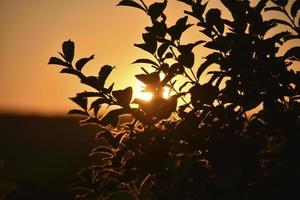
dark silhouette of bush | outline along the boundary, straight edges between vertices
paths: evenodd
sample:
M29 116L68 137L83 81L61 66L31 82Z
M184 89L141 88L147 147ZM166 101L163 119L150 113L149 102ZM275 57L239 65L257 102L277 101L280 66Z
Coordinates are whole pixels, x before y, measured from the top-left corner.
M207 8L207 2L200 0L178 0L186 5L185 15L173 25L167 25L164 12L168 1L156 2L148 6L141 0L121 0L118 5L132 7L142 10L150 17L152 25L146 27L143 36L144 43L134 45L150 54L153 59L141 58L133 63L149 65L151 70L143 68L144 73L136 75L137 79L146 85L145 90L153 93L153 99L149 102L139 99L132 99L132 88L128 87L122 90L114 90L114 84L107 86L105 82L114 67L105 64L100 70L98 76L85 76L80 70L95 56L79 59L73 67L74 44L71 40L63 42L61 55L63 59L51 57L49 63L64 66L61 72L77 76L83 84L90 86L94 90L80 93L71 99L82 109L71 110L68 114L79 114L86 117L80 124L98 124L100 131L96 137L100 144L91 151L90 156L98 156L96 164L80 170L79 175L80 181L71 187L77 199L264 199L288 198L297 195L298 182L300 178L299 136L300 130L300 73L290 66L299 64L300 56L300 46L292 46L281 56L277 52L287 41L300 39L299 16L299 1L293 1L289 10L288 0L262 0L253 2L238 0L220 0L231 14L232 18L224 19L219 8ZM181 37L192 25L187 21L192 19L206 39L185 44L181 44ZM193 50L199 44L211 50L200 66L195 66L195 56L200 59L204 55L195 55ZM280 12L283 19L264 19L262 12ZM166 99L163 98L163 87L170 87L173 95ZM122 115L131 115L132 122L118 123ZM260 105L261 109L248 118L246 113ZM211 75L209 80L204 84L198 80L205 74ZM107 108L105 116L98 116L99 108ZM175 83L180 77L186 80L182 86ZM219 70L211 70L213 65L219 65ZM179 98L183 100L183 105L176 104ZM278 31L280 26L287 31Z

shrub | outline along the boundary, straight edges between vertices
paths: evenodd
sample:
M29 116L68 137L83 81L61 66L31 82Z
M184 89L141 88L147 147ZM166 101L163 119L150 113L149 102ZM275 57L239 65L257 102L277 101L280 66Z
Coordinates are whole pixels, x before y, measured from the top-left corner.
M118 5L140 9L150 17L152 25L145 28L146 32L142 35L144 42L135 46L149 53L152 59L146 58L137 59L134 63L148 65L148 69L142 68L145 73L134 76L146 85L145 90L153 94L153 98L150 102L132 98L132 87L114 91L114 83L108 87L105 83L114 67L107 65L101 67L97 76L86 76L80 71L94 56L79 59L73 66L74 42L70 40L63 43L61 58L51 57L49 63L63 66L62 72L77 76L82 83L92 88L71 98L80 108L72 110L68 114L78 114L85 117L81 124L98 124L100 131L96 137L100 144L91 151L90 156L96 156L96 164L80 170L79 174L80 180L71 187L77 199L247 199L278 198L296 194L300 167L299 151L300 115L300 73L290 65L299 65L300 55L300 46L291 46L282 56L277 52L287 41L300 39L299 17L297 13L299 9L299 1L291 2L290 8L287 0L263 0L254 2L233 0L220 0L231 14L232 18L224 19L219 8L207 8L207 2L200 0L178 0L186 5L185 15L173 25L167 25L164 11L167 5L167 0L146 5L143 0L121 0ZM206 39L182 44L181 37L192 25L188 20L193 20ZM201 44L212 52L204 58L200 66L195 66L195 56L200 59L204 56L195 54L192 49ZM263 12L279 12L283 16L279 19L267 19L262 16ZM163 98L164 87L170 88L172 94L168 99ZM119 118L130 114L132 121L120 123ZM262 108L250 117L245 113L259 106ZM205 74L211 75L208 81L204 83L198 80ZM99 114L99 108L107 110L104 115ZM176 83L178 79L185 80L183 84ZM283 27L287 31L283 31L273 27ZM218 66L218 70L213 70L214 65ZM180 98L184 103L178 104Z

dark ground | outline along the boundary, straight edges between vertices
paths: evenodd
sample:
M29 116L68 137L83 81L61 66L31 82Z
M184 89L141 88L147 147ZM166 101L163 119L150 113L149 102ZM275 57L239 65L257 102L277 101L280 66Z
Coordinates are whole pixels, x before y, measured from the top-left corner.
M0 115L0 160L3 160L5 164L3 169L0 173L0 200L1 198L1 188L4 185L16 185L16 187L4 200L49 200L60 200L61 199L66 200L71 199L70 195L68 191L70 184L76 179L75 172L88 164L89 160L87 155L94 145L94 137L98 129L94 126L80 126L77 118L65 117L52 117L52 118L33 116Z

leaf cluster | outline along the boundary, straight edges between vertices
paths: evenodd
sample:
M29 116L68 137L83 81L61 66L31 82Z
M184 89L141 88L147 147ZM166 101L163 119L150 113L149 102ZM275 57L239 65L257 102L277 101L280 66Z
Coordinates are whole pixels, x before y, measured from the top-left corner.
M208 3L202 0L178 0L187 6L183 16L171 25L167 24L165 10L169 1L165 0L148 5L142 0L121 0L118 5L132 7L142 11L151 19L151 25L147 26L142 36L144 42L135 46L148 53L151 58L139 58L132 64L141 66L143 73L134 76L145 85L144 91L153 93L153 99L149 102L139 99L133 99L131 86L120 90L114 90L114 83L107 88L105 83L114 67L107 65L100 67L98 76L85 76L82 71L85 66L94 56L79 59L73 67L73 63L75 44L70 40L63 43L61 58L51 57L49 63L63 66L61 73L67 73L77 76L82 83L90 87L94 91L85 91L71 98L81 109L70 110L70 114L79 114L86 117L81 123L96 123L100 130L95 139L100 143L91 151L90 156L97 157L96 164L83 169L78 174L81 180L71 188L77 199L235 199L248 199L275 198L283 194L296 194L296 183L299 178L299 152L300 112L300 72L291 67L300 62L300 47L294 45L281 55L278 50L290 40L300 40L299 25L299 1L294 1L288 11L287 6L288 1L274 0L270 2L266 0L255 1L255 6L248 1L221 0L233 19L225 19L220 8L209 8ZM181 39L183 34L192 26L198 27L200 35L207 39L183 44ZM195 53L194 48L200 44L210 52L202 61L197 67L194 59L204 57ZM280 12L283 18L269 19L263 18L263 12ZM163 90L166 86L171 90L169 99L163 98ZM132 121L120 124L119 119L125 115L129 115ZM207 82L200 82L200 76L211 75ZM247 113L260 106L250 118ZM286 31L280 32L274 27L286 27ZM100 107L105 110L105 115L99 115ZM185 80L181 85L176 82L180 79ZM178 99L183 100L182 104L178 104ZM218 66L217 70L212 66Z

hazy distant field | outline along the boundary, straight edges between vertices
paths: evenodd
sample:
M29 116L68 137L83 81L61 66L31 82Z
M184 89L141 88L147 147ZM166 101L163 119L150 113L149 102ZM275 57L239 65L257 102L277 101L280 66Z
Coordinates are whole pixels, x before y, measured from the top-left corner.
M75 178L75 172L88 164L88 153L94 145L94 137L97 132L97 128L89 126L81 127L78 123L78 119L63 117L51 118L31 116L0 115L0 160L5 160L5 166L3 174L0 174L0 182L6 182L15 183L18 187L9 195L8 200L22 199L35 200L44 200L71 199L67 191L70 185Z

